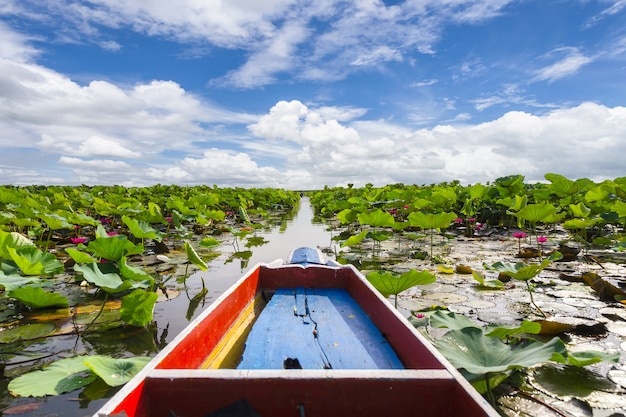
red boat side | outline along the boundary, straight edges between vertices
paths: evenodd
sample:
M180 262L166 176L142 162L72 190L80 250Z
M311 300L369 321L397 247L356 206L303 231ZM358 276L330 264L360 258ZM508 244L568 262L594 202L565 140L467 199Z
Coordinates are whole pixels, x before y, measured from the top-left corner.
M322 416L347 415L367 417L384 415L407 416L494 416L499 415L424 337L381 296L353 266L292 265L272 266L261 264L253 268L187 327L134 378L115 395L96 415L101 416L125 412L128 417L167 416L172 412L181 417L201 417L243 398L261 415L278 417L287 416ZM266 370L200 369L216 349L223 345L234 325L253 310L250 306L264 294L270 294L277 289L294 287L317 288L344 288L364 310L390 343L406 368L402 370Z

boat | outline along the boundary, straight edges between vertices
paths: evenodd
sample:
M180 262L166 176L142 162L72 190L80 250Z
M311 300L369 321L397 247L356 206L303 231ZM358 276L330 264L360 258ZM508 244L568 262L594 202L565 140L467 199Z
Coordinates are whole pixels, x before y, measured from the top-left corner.
M491 406L403 315L398 312L367 280L355 267L327 260L318 249L304 247L293 250L285 261L279 260L255 265L195 319L107 402L94 416L161 417L249 417L416 416L428 417L457 416L500 416Z

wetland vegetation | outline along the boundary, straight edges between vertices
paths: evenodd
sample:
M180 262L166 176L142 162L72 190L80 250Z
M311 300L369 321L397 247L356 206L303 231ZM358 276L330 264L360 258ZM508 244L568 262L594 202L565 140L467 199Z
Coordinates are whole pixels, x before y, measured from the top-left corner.
M605 416L622 414L626 381L626 261L626 177L597 183L587 179L572 180L556 174L546 174L546 182L528 185L519 174L497 179L492 183L468 185L446 184L330 187L306 193L304 201L299 192L275 189L157 186L143 188L71 186L29 187L0 186L0 347L4 392L0 402L4 414L87 415L94 410L253 262L286 257L288 248L303 245L320 246L329 257L357 266L379 290L391 300L504 415ZM312 206L313 223L286 237L302 201Z

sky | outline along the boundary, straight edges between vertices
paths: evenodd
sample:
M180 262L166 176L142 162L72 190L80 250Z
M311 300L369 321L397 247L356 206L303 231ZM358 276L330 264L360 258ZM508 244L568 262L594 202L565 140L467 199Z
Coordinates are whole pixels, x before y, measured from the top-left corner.
M457 180L463 184L488 183L504 176L522 174L527 182L545 181L546 172L599 181L626 176L626 0L132 0L0 0L0 184L149 186L155 184L208 185L222 187L268 187L300 190L349 185L435 184Z

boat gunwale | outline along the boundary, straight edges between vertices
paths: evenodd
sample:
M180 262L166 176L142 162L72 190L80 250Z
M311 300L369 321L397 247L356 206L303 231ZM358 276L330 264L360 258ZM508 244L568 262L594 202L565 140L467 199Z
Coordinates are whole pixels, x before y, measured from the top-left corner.
M353 265L311 265L287 264L275 261L271 263L258 263L236 281L187 326L132 379L113 396L94 416L108 415L125 410L134 416L134 412L142 407L141 402L142 392L145 388L146 380L158 378L171 378L184 377L217 379L221 378L234 379L248 377L287 378L306 378L321 379L336 378L343 379L368 378L367 375L388 375L380 379L412 378L421 379L427 374L439 375L436 379L442 379L442 375L448 375L444 380L449 380L484 410L486 416L499 417L499 415L471 385L427 339L397 311ZM255 370L213 369L171 368L161 366L180 346L185 344L188 337L196 332L203 322L218 312L228 300L236 294L250 292L256 294L260 291L272 290L264 284L263 269L270 269L279 274L288 270L299 271L303 274L326 270L335 272L329 275L342 276L343 281L338 286L346 289L365 310L369 315L371 311L362 303L370 301L385 319L395 318L391 326L400 331L405 341L414 338L410 345L420 344L423 353L428 353L436 363L436 368L415 368L410 366L402 370ZM251 297L241 306L240 311L255 297ZM375 324L380 327L380 319L371 317ZM317 287L316 282L311 282L311 287ZM395 351L397 346L390 340ZM420 355L414 351L412 355ZM237 321L235 316L232 321Z

